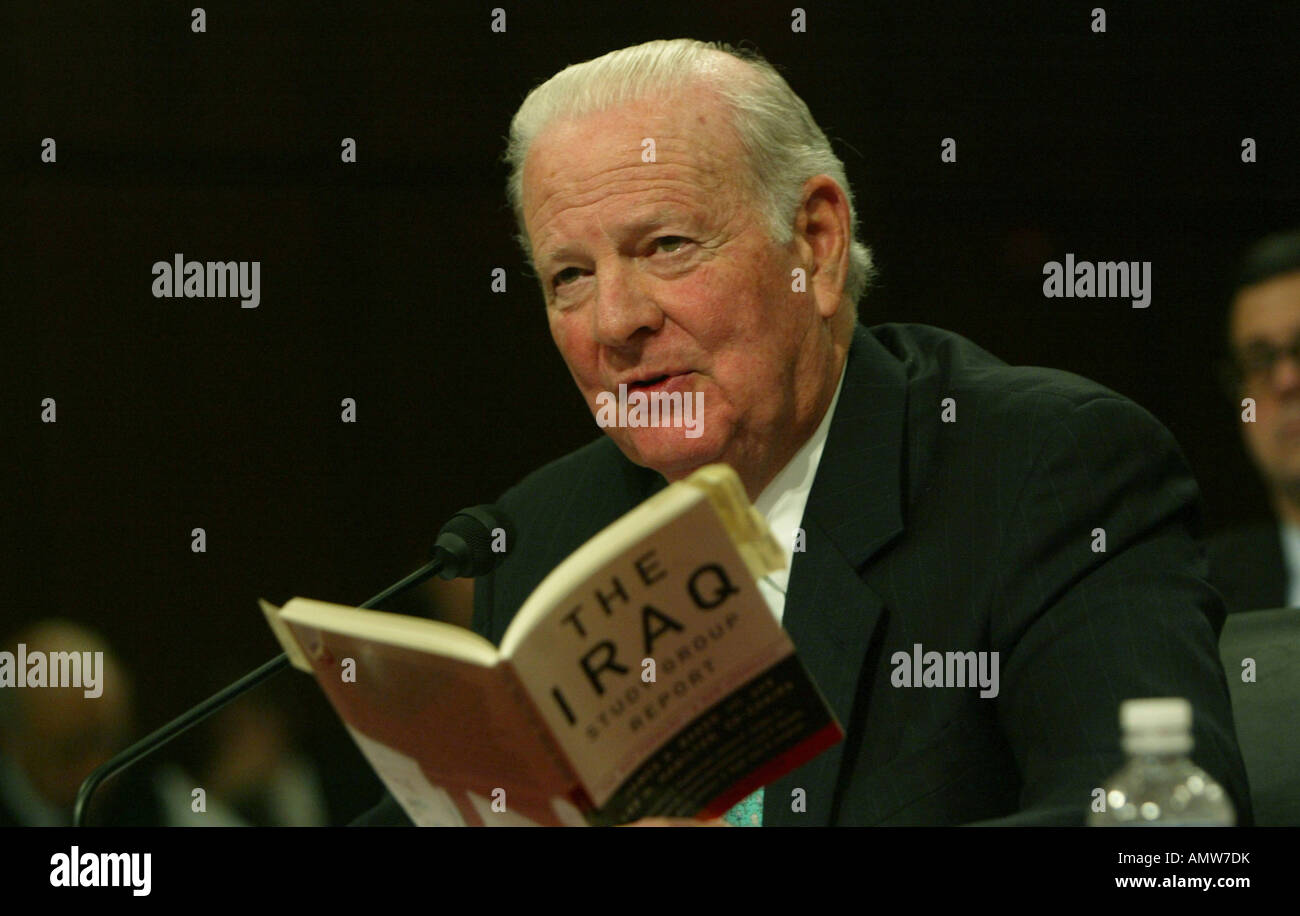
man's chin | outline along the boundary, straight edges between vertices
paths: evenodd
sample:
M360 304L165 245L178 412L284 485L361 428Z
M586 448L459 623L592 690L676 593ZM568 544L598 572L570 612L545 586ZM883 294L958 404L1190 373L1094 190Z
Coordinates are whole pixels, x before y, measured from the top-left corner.
M670 481L681 479L700 467L720 459L722 447L705 436L694 438L687 437L683 428L622 429L610 431L615 442L626 457L635 464L653 469Z

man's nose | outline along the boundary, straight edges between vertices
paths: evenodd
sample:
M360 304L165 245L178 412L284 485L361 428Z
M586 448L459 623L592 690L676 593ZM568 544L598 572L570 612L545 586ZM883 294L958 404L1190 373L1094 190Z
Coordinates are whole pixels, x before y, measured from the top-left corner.
M617 347L627 344L642 328L654 332L663 324L663 313L646 290L643 280L635 266L619 258L599 267L597 274L597 289L594 316L596 340L606 346Z
M1280 394L1284 394L1300 392L1300 361L1296 354L1285 353L1280 355L1273 366L1270 380L1276 392Z

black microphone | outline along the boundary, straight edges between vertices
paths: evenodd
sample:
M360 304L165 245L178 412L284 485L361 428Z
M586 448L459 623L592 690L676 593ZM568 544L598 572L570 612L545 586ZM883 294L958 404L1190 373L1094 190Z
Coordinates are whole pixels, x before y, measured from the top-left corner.
M494 505L480 505L459 511L442 528L436 538L431 561L362 604L359 608L370 608L438 574L445 579L480 576L490 572L505 555L505 550L498 552L493 550L494 543L501 540L503 548L513 542L515 531L513 523L503 511Z
M508 516L495 505L481 505L459 511L442 527L435 542L432 559L423 566L362 604L359 608L371 608L437 574L446 579L481 576L491 571L506 554L506 548L514 543L515 529ZM73 810L73 826L84 826L90 798L102 782L152 753L174 738L205 719L239 696L290 665L287 655L282 653L121 752L93 771L80 786Z
M433 554L435 559L442 558L443 564L438 576L448 580L461 577L475 578L491 571L504 554L506 547L514 541L514 525L500 509L492 505L481 505L459 511L443 526L436 540ZM502 551L493 550L499 542Z

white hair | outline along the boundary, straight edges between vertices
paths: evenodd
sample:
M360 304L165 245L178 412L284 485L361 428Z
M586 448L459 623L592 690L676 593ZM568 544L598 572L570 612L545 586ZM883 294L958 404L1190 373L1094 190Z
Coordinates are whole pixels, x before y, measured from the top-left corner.
M523 167L533 140L553 121L584 116L657 95L672 94L703 82L712 88L728 107L750 171L742 176L764 219L773 242L784 245L792 241L794 216L802 201L802 187L808 179L825 173L841 187L848 204L852 240L844 294L852 315L873 274L871 251L858 240L858 220L844 167L807 107L770 63L755 53L718 43L676 39L652 41L618 50L562 70L531 91L512 119L505 159L511 170L506 191L519 228L518 241L531 265L531 248L522 213ZM719 51L745 62L744 76L736 80L717 67Z

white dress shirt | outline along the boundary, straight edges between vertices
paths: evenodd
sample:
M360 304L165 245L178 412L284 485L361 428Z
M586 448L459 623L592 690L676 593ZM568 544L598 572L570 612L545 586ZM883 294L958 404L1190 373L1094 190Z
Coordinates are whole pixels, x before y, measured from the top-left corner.
M819 465L831 422L841 391L847 366L847 358L834 395L817 429L759 496L753 505L767 520L775 538L783 550L786 562L785 568L769 574L759 581L760 590L779 622L783 617L785 598L794 551L796 532L800 527L809 494Z

